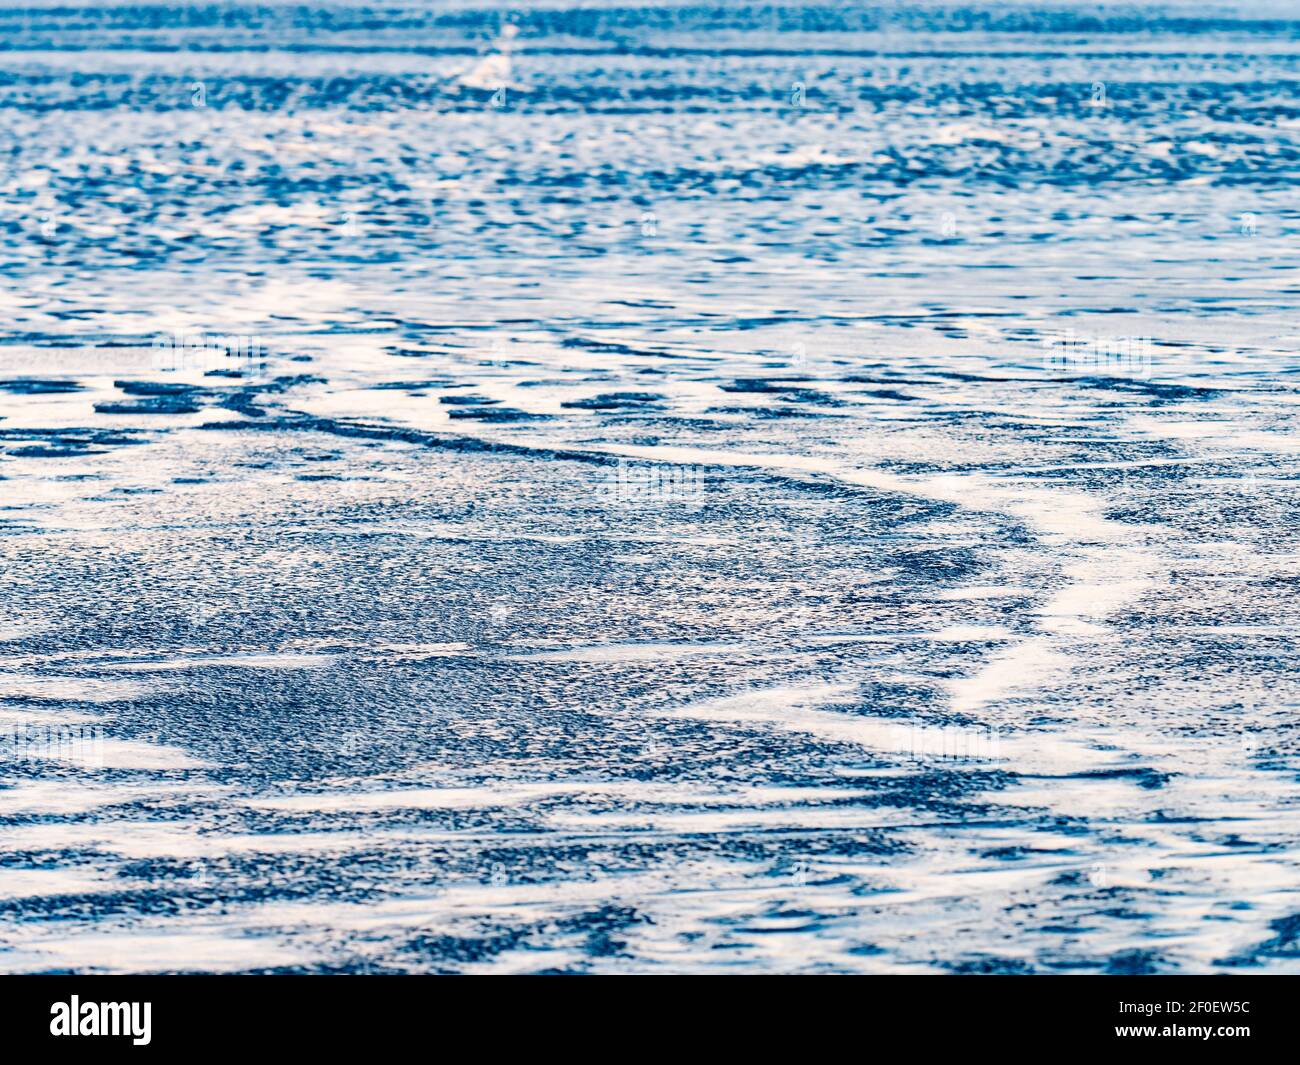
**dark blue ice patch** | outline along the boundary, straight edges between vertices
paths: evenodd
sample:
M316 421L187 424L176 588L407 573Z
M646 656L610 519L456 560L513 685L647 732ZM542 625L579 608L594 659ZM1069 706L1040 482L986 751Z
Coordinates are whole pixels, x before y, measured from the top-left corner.
M661 394L644 392L615 392L601 394L587 398L562 402L561 407L568 408L599 411L629 409L644 409L665 399Z
M552 416L546 414L522 411L518 409L494 406L449 410L448 416L453 419L470 419L490 423L507 423L550 420Z
M77 392L84 390L84 386L75 381L63 379L36 379L27 378L0 381L0 391L18 395L56 394Z
M461 406L489 406L499 404L499 399L469 394L454 394L439 397L439 402L444 405Z
M180 396L200 394L207 392L202 386L176 382L163 382L116 380L113 386L127 395L151 397Z
M183 393L172 395L159 395L149 396L132 401L108 401L94 404L94 410L99 414L128 415L189 414L200 412L203 406L191 396Z
M11 449L7 453L15 457L42 457L59 458L101 453L112 447L147 443L150 436L143 431L134 429L107 430L70 427L66 428L0 429L0 443L11 441L31 441Z
M1157 400L1211 399L1223 394L1224 389L1219 388L1153 381L1139 378L1090 376L1074 379L1071 383L1080 388L1092 388L1134 393L1151 397Z

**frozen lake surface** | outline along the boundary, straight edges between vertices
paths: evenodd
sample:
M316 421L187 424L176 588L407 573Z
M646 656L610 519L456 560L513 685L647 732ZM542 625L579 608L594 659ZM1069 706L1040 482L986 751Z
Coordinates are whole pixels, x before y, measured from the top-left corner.
M0 969L7 971L425 971L1250 972L1300 969L1300 664L1296 662L1300 244L1300 16L1271 4L756 6L665 3L52 5L0 9L0 588Z

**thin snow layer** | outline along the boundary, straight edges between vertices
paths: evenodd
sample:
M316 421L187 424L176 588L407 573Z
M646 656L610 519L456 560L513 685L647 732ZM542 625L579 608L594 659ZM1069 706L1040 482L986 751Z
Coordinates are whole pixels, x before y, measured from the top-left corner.
M567 5L340 5L324 23L303 6L231 4L217 24L174 6L1 10L0 238L14 283L0 288L0 597L0 966L7 971L1182 972L1295 970L1298 915L1296 584L1296 170L1300 157L1294 13L1277 4L1088 10L1015 5L631 5L589 1Z

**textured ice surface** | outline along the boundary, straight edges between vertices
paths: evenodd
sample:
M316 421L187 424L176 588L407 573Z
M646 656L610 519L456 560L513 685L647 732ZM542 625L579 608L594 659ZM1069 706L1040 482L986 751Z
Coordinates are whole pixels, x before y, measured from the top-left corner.
M0 10L0 565L0 969L20 971L1252 971L1296 969L1300 938L1297 802L1297 342L1300 22L1286 5L723 5L535 3L24 6Z

